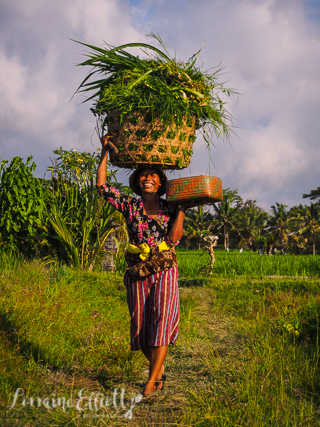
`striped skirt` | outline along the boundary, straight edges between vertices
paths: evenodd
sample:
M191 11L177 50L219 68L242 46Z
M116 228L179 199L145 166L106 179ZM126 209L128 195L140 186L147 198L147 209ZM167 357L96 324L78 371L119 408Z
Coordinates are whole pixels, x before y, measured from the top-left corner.
M135 351L151 346L162 346L176 343L178 334L179 316L178 268L176 264L168 269L139 280L131 278L126 272L123 280L127 290L127 299L131 320L130 334L131 338L131 350Z

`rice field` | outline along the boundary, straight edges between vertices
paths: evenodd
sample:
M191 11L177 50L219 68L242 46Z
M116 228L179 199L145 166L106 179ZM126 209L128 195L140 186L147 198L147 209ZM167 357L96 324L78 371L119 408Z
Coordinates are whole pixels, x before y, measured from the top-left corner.
M291 276L319 277L320 273L320 256L306 255L258 255L258 253L233 251L229 252L219 250L214 252L216 257L212 276L218 276L227 278L241 276L259 277L270 276ZM196 275L204 275L200 272L211 262L208 254L202 251L193 250L189 251L177 249L179 272L180 276L192 278Z

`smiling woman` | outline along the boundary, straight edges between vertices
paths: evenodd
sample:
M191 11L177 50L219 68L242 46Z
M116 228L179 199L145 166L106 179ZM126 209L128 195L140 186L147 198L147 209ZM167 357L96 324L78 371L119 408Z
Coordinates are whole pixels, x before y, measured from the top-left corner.
M156 389L162 389L164 380L164 362L169 344L175 344L177 340L179 321L179 304L177 259L175 249L182 234L185 211L193 204L186 204L179 206L170 204L160 197L165 193L167 177L160 167L147 168L142 166L132 173L129 180L131 188L140 198L131 197L120 193L106 182L106 175L108 147L108 137L102 139L102 147L101 158L97 174L97 188L100 195L124 215L128 227L129 243L126 255L127 269L123 280L127 290L127 299L131 320L131 350L141 350L149 361L149 378L144 387L143 393L146 397Z
M138 184L142 191L143 190L146 194L150 194L154 192L157 193L160 185L161 185L160 180L160 174L157 170L153 169L149 169L143 168L143 169L139 174L139 179Z

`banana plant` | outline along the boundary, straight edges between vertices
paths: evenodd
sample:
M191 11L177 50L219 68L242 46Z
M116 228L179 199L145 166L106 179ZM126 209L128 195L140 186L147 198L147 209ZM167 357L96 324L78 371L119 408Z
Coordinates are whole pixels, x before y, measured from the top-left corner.
M91 167L84 168L84 154L88 157L88 153L78 153L60 150L56 167L50 169L53 175L49 189L49 195L46 210L46 217L48 221L47 229L50 252L46 259L47 262L62 262L75 268L92 270L96 266L100 264L105 255L109 253L105 248L106 239L119 228L123 227L123 222L119 221L118 214L112 206L103 202L99 197L95 185L95 172L94 168L95 162L91 162L86 158L86 163Z
M65 211L59 205L55 205L51 211L47 211L47 217L52 227L51 237L56 240L61 244L56 247L54 256L48 257L47 260L63 260L67 264L75 268L86 269L92 270L96 265L100 263L105 255L109 252L104 248L105 242L109 235L115 232L116 228L113 224L113 216L114 210L110 205L106 205L102 210L100 219L97 220L96 216L98 208L98 204L97 195L92 199L87 201L87 211L84 218L80 218L73 215L71 218L65 215Z

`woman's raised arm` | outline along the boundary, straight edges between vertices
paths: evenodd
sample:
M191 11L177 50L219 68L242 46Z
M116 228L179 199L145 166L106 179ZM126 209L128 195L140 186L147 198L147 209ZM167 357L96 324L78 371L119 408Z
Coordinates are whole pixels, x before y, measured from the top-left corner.
M102 137L101 140L102 147L100 160L97 171L96 184L98 186L105 184L106 180L107 163L108 149L108 141L107 137Z

